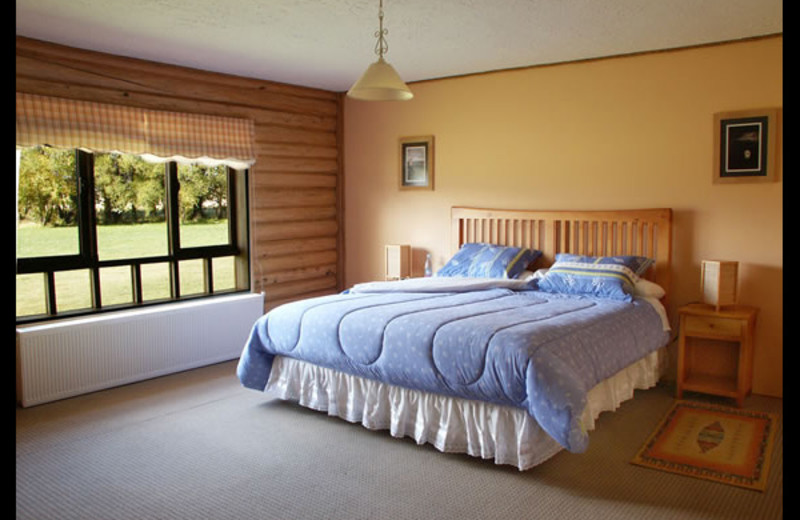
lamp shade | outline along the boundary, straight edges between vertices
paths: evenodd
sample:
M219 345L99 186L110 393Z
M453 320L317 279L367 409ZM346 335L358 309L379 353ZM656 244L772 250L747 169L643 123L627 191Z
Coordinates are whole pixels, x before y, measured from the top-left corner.
M714 305L718 311L723 306L736 304L737 297L738 262L732 261L704 260L701 263L701 287L703 295L703 302L710 305Z
M385 276L386 280L397 280L407 278L411 275L411 249L410 245L385 245L385 258L386 262L385 271Z
M375 62L369 66L347 93L350 98L373 101L399 101L413 99L413 94L392 66L381 57Z

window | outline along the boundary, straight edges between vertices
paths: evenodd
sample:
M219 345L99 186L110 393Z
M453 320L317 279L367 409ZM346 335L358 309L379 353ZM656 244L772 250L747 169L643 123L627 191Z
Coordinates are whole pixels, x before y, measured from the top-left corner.
M16 92L17 197L18 219L16 258L17 293L17 322L77 315L249 289L247 197L247 171L255 161L253 120L243 118L157 110Z
M18 323L200 297L249 289L249 275L247 237L247 170L224 165L180 164L176 161L148 162L138 155L119 153L92 153L76 149L54 149L43 145L17 149L17 291L16 314Z

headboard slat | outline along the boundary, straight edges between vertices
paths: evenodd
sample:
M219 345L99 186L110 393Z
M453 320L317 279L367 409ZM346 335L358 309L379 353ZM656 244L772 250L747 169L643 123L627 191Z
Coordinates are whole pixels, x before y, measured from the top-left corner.
M672 228L672 210L668 208L633 210L564 210L517 210L453 207L451 211L451 249L454 254L465 242L488 242L504 245L533 248L542 251L543 255L536 267L547 267L553 263L555 255L562 252L595 256L630 255L647 256L655 260L655 265L646 276L660 285L668 292L671 276Z

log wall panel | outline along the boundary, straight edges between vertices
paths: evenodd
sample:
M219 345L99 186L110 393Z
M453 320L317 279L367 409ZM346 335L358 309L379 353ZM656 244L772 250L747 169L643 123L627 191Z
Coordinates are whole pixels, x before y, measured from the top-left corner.
M319 293L331 293L335 292L336 284L336 280L334 276L329 277L315 278L299 281L274 284L266 286L270 289L271 299L280 299L285 300L294 299L296 294Z
M306 268L294 269L272 273L267 275L264 280L266 285L277 283L283 283L324 277L329 278L335 275L335 264L327 264L329 265L314 266Z
M295 298L290 298L286 299L274 299L270 301L265 303L265 311L268 311L282 304L290 302L295 300ZM319 291L304 293L304 297L309 298L319 296L324 296L330 294L330 290L323 290Z
M209 72L88 51L17 37L17 70L19 76L37 78L60 84L66 76L73 85L95 86L111 91L122 91L159 94L167 94L186 99L208 100L223 99L226 104L276 109L285 112L323 116L337 117L337 94L331 92Z
M301 221L282 223L273 223L269 225L262 225L257 228L254 238L258 241L262 241L289 240L299 238L316 238L330 236L335 236L338 229L338 223L333 219L328 220L308 221Z
M275 222L287 222L309 220L334 219L337 217L337 212L335 207L325 206L319 207L280 208L262 208L254 210L253 218L259 222L264 222L268 223Z
M256 200L254 206L256 209L265 208L294 207L335 206L336 202L336 189L331 189L319 188L315 189L307 188L302 189L292 188L278 188L256 184L255 191Z
M305 173L302 172L298 173L272 173L262 178L260 184L261 187L274 187L278 188L282 187L289 188L293 187L300 188L335 188L337 183L337 179L335 174Z
M173 76L184 76L195 75L202 78L220 85L237 86L254 86L258 88L269 88L278 91L291 92L312 97L326 97L331 93L314 89L308 89L304 92L298 91L297 87L278 83L218 73L178 67L161 63L101 53L79 49L18 36L18 55L27 55L36 57L41 61L56 61L60 63L83 59L88 59L105 70L108 68L121 67L130 72L162 73ZM20 41L24 43L24 48L19 45Z
M302 269L312 267L316 267L329 264L336 261L336 250L322 251L301 255L278 256L270 258L259 259L259 262L263 264L263 268L268 274L267 276L288 271L295 269Z
M286 172L319 173L328 174L335 176L337 172L338 165L336 159L324 159L300 157L270 156L270 155L259 154L256 158L258 162L262 165L260 170L270 172Z
M313 129L307 129L296 127L285 127L269 124L260 125L257 120L255 125L256 135L256 144L260 146L262 144L278 144L276 143L314 145L322 147L337 148L337 138L335 132L318 131Z
M258 256L261 258L268 258L282 256L315 256L308 253L313 253L331 251L336 252L336 240L329 237L322 237L320 238L294 239L282 240L276 240L272 242L270 248L264 250L262 254Z
M298 157L321 158L332 159L336 160L338 157L338 152L336 148L310 145L275 144L271 143L260 143L259 148L260 152L271 157Z
M252 290L265 292L265 310L292 300L337 292L342 289L342 231L341 138L342 118L340 93L199 70L78 49L21 37L16 37L16 90L22 92L154 109L248 118L254 120L256 163L250 170L250 237Z

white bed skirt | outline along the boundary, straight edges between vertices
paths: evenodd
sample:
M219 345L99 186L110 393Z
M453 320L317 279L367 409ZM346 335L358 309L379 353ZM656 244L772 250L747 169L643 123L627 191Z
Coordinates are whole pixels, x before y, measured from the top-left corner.
M523 409L443 396L426 392L402 388L343 373L286 357L278 356L274 359L266 391L269 395L336 416L374 430L386 429L395 437L411 436L418 444L429 443L442 452L463 453L526 470L543 462L563 449ZM615 410L623 402L633 397L634 390L650 388L658 382L666 367L666 349L662 348L597 385L588 393L588 404L581 418L587 431L594 429L595 421L601 412Z

